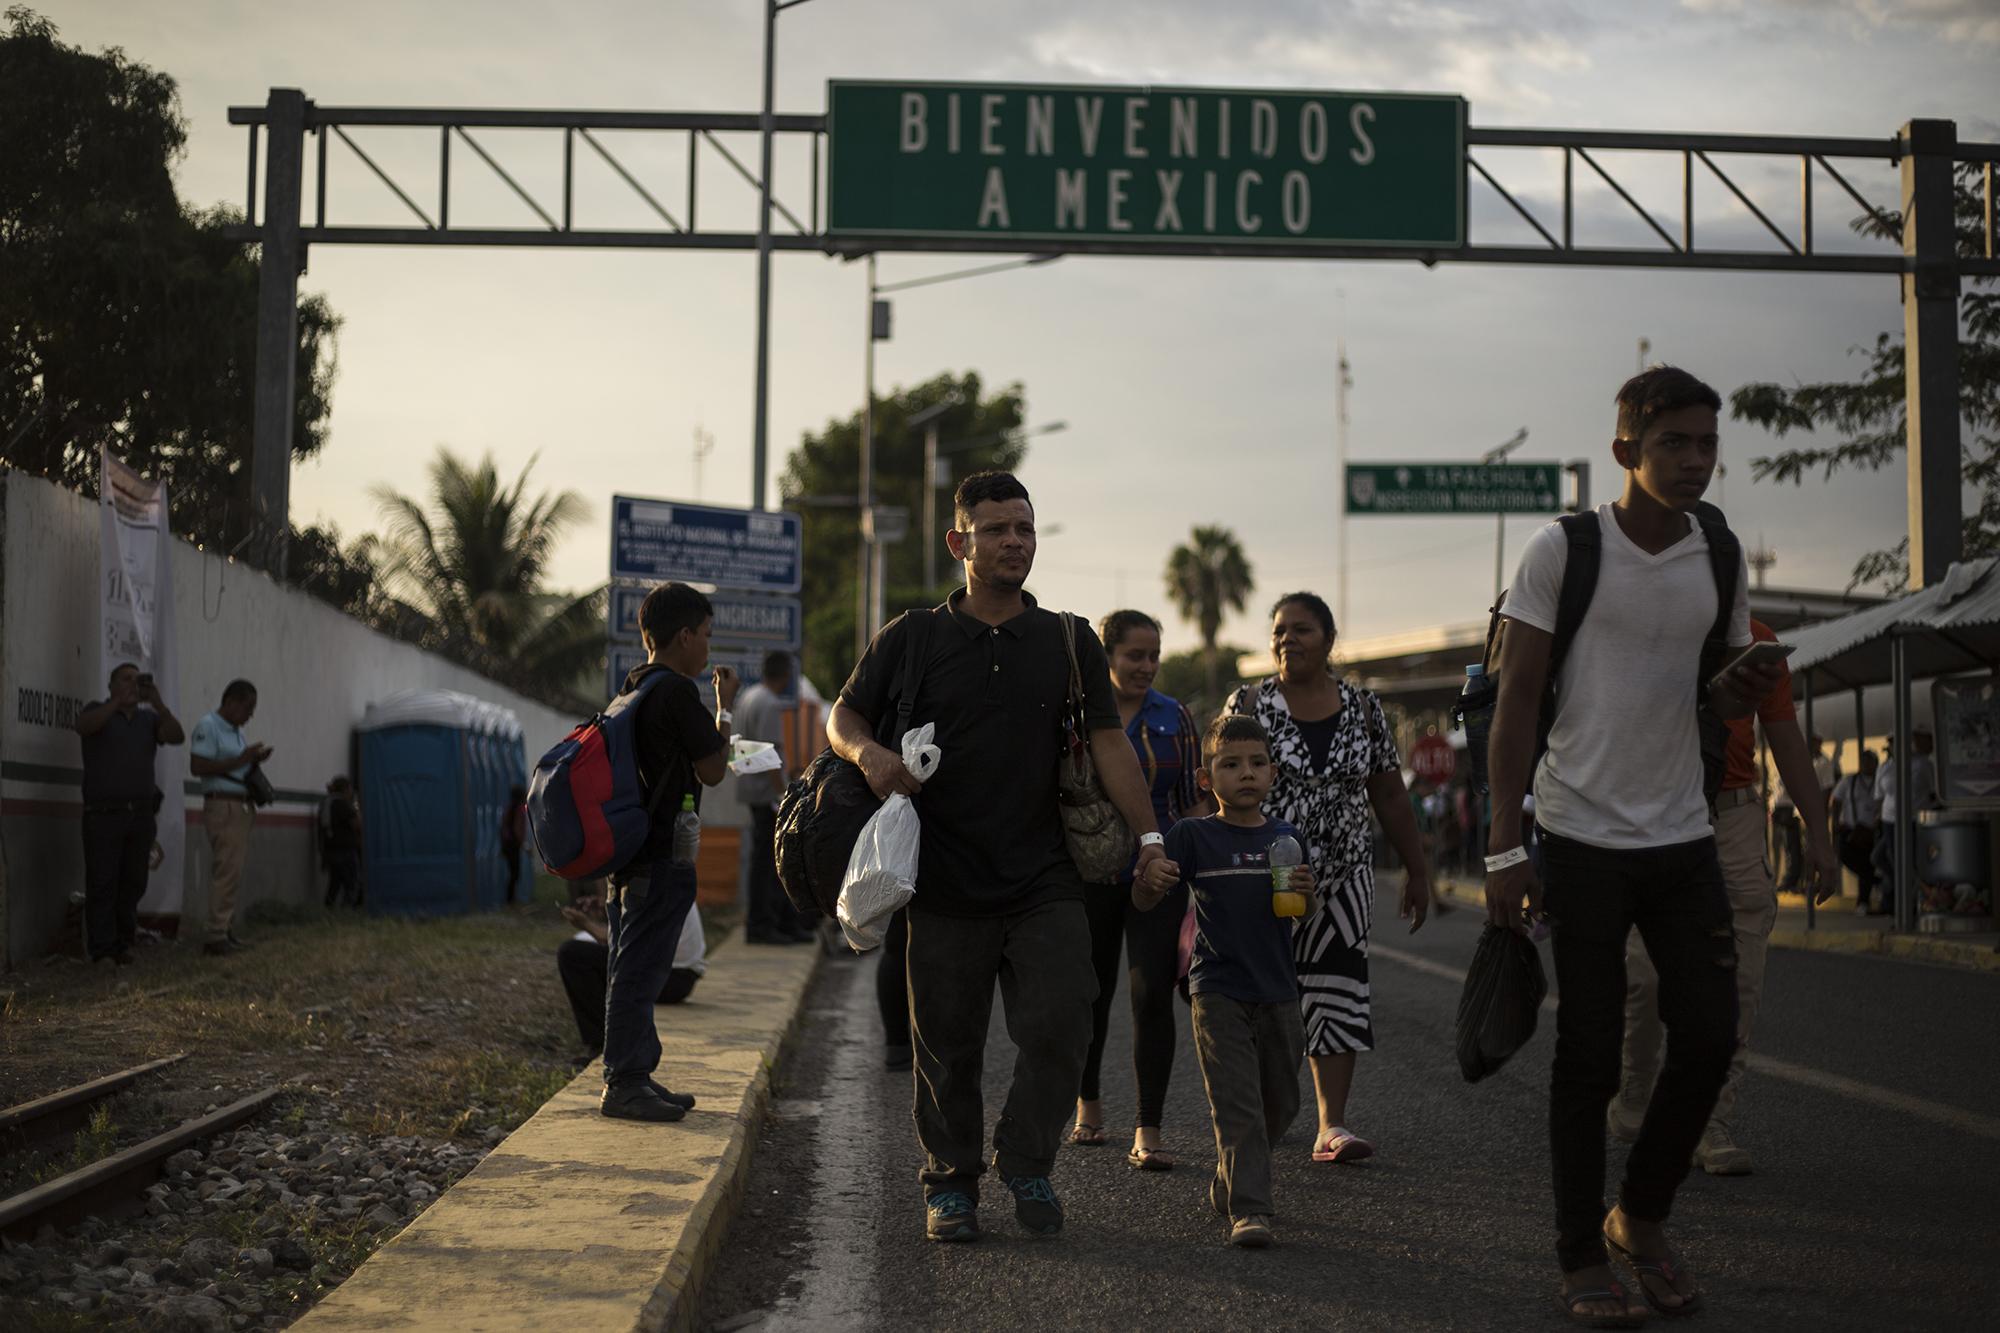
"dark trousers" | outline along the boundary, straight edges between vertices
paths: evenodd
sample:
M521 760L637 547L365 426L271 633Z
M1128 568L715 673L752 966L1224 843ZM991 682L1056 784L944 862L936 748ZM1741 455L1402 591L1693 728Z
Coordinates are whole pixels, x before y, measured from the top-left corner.
M562 943L557 950L557 966L584 1048L593 1053L601 1052L604 1046L606 999L610 947L595 941L573 938ZM700 976L691 969L671 968L666 982L656 1000L656 1004L675 1004L686 1000Z
M516 904L518 887L522 869L523 851L522 846L503 843L501 849L502 856L508 868L505 902L510 906Z
M1012 1084L994 1132L995 1165L1006 1177L1046 1177L1051 1172L1077 1089L1088 1041L1095 984L1090 968L1088 927L1081 902L1074 899L1048 902L1007 915L961 919L917 910L908 919L908 976L915 1049L915 1122L926 1160L920 1175L927 1197L951 1189L977 1197L979 1176L984 1172L982 1072L995 983L1000 987L1008 1033L1017 1050Z
M609 935L604 1023L604 1081L613 1088L645 1083L659 1066L661 1049L652 1009L665 984L688 912L694 909L696 886L695 867L663 859L635 872L627 885L609 887L606 898Z
M1544 831L1545 892L1559 1001L1550 1106L1550 1128L1560 1264L1565 1273L1604 1262L1605 1111L1619 1085L1626 995L1625 952L1629 931L1636 926L1659 977L1658 1008L1667 1039L1664 1064L1626 1168L1619 1206L1642 1221L1664 1221L1724 1082L1733 1056L1737 1021L1736 950L1730 907L1713 838L1663 848L1623 851L1599 849Z
M1875 830L1871 828L1846 828L1839 831L1838 851L1841 864L1856 876L1858 901L1861 906L1866 907L1877 882L1877 873L1873 858L1876 840Z
M1774 844L1771 858L1781 866L1777 886L1782 891L1792 891L1798 887L1803 871L1803 827L1799 816L1792 807L1783 807L1773 812L1771 820Z
M907 975L908 909L903 908L894 913L884 934L883 950L877 965L876 982L877 1002L883 1026L885 1046L907 1046L911 1044L910 1005Z
M750 939L766 939L798 933L809 925L809 921L790 903L779 880L775 860L776 809L771 806L751 805L752 835L746 934Z
M1092 1013L1092 1037L1083 1069L1079 1097L1087 1101L1099 1100L1101 1065L1116 988L1121 945L1126 955L1133 1025L1133 1054L1137 1091L1135 1125L1160 1127L1175 1053L1176 1035L1172 1004L1177 979L1179 934L1187 903L1186 888L1178 888L1148 912L1131 906L1130 885L1086 885L1085 905L1090 929L1093 968L1099 989Z
M1881 878L1881 895L1873 910L1880 913L1893 912L1896 895L1896 824L1885 819L1876 830L1871 856L1872 865Z
M360 882L360 856L357 848L333 848L326 853L326 868L329 880L324 905L330 908L343 900L354 906L360 906L362 901Z
M1222 996L1196 993L1191 999L1193 1039L1211 1110L1218 1157L1216 1195L1231 1218L1272 1214L1271 1147L1293 1122L1300 1108L1299 1072L1306 1043L1299 1003L1249 1003Z
M147 889L151 852L156 836L156 818L150 810L142 809L85 811L82 819L85 871L85 914L87 951L90 958L109 957L131 948L136 941L137 908Z

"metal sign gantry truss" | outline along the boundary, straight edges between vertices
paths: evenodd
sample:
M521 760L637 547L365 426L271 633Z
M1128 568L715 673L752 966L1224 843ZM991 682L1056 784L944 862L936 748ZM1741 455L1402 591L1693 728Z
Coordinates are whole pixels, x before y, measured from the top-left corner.
M1993 175L2000 144L1960 144L1950 121L1912 121L1882 139L1470 127L1465 169L1534 230L1540 245L1479 243L1434 250L1334 244L1270 245L1085 239L1038 244L1038 250L1065 254L1359 259L1791 273L1896 274L1902 280L1907 344L1909 489L1912 584L1940 579L1960 548L1958 300L1963 277L1999 276ZM717 135L762 132L765 118L744 113L317 106L296 89L272 89L264 106L230 108L229 121L249 128L246 221L229 229L235 238L263 246L252 488L274 562L282 565L289 470L298 277L314 244L758 250L759 232L700 229L699 167L704 145L755 190L764 184ZM777 114L768 121L774 137L810 140L809 201L802 216L772 200L789 229L770 234L770 248L847 257L886 251L1014 253L1020 240L829 234L822 227L826 116ZM1901 250L1823 249L1816 239L1816 206L1827 197L1890 221L1834 163L1880 162L1901 168ZM328 154L337 139L409 211L415 225L348 224L329 220ZM453 225L451 208L454 144L507 186L536 224L507 227ZM607 165L659 220L657 228L610 228L579 221L574 185L579 146ZM559 133L561 199L537 199L475 135L495 128ZM615 131L686 137L686 183L669 205L615 154L602 136ZM1659 240L1641 247L1593 245L1577 239L1578 178L1602 181ZM1560 207L1539 213L1501 183L1480 149L1538 149L1561 153ZM435 185L414 196L370 155L354 131L383 129L437 135ZM1761 250L1708 244L1696 231L1696 185L1713 178L1774 240ZM1794 159L1798 180L1795 228L1773 220L1717 159ZM1605 153L1660 155L1679 169L1679 214L1663 222L1606 166ZM1979 171L1984 187L1980 253L1961 254L1954 212L1956 173ZM314 215L303 215L307 135L314 143Z

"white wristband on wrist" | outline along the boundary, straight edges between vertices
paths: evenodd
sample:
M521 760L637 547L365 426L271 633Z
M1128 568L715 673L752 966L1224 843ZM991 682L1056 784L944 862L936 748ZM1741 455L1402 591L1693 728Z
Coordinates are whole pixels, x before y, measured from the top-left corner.
M1531 859L1524 847L1518 847L1495 855L1490 855L1485 858L1485 867L1488 873L1496 873L1527 862Z
M730 710L723 708L718 708L716 715L716 720L719 725L733 725L733 716Z
M1142 848L1149 846L1156 846L1163 845L1164 839L1163 835L1156 831L1140 834L1137 844Z

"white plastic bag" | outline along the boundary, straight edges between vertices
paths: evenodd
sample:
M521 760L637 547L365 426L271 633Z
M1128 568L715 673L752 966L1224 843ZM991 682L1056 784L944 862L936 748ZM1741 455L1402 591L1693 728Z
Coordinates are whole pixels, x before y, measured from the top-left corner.
M737 738L732 741L729 769L740 777L778 770L782 767L782 757L772 743Z
M889 797L863 828L849 860L837 906L837 916L849 945L858 953L881 946L886 921L912 898L918 865L921 826L919 817L909 798L899 793ZM933 743L934 724L928 723L904 735L901 745L904 764L919 781L927 781L935 773L942 755Z

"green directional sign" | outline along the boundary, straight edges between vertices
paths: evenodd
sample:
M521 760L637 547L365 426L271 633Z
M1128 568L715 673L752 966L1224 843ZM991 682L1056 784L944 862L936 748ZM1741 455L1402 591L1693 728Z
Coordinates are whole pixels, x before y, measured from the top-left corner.
M828 231L848 235L995 236L1034 241L1124 241L1140 243L1323 244L1456 248L1465 242L1465 100L1451 95L1256 91L1139 87L833 81L829 86Z
M1562 465L1557 463L1414 463L1350 464L1346 471L1346 512L1356 515L1551 514L1563 509Z

